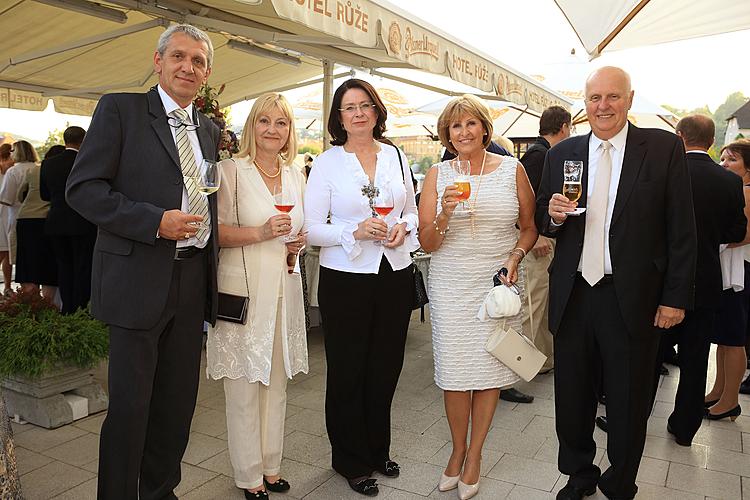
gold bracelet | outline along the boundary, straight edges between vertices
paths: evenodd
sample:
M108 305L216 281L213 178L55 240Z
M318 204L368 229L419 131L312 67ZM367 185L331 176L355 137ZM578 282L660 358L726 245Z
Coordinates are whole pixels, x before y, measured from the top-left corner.
M435 230L439 235L444 236L450 229L448 225L444 230L440 229L438 225L437 217L436 217L433 222Z
M517 247L513 249L513 253L514 252L517 250L521 252L522 252L521 258L524 258L527 254L527 253L524 249L520 247Z
M515 249L510 252L510 255L514 255L518 257L520 262L522 259L523 261L524 255L516 250L520 250L519 249Z

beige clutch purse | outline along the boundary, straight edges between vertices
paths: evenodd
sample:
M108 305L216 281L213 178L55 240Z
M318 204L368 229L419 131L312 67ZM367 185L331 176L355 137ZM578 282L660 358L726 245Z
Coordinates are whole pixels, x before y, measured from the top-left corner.
M547 357L536 348L532 341L522 334L509 327L504 320L490 336L486 344L485 349L527 382L533 379L546 361Z

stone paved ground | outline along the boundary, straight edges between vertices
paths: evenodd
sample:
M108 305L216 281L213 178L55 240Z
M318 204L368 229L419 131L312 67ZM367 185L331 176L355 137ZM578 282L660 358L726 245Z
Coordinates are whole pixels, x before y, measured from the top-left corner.
M743 396L741 400L746 412L735 422L705 422L691 448L680 447L667 435L665 417L669 414L676 390L678 369L670 366L670 376L663 378L649 426L649 433L639 475L639 499L679 500L706 499L750 499L750 398ZM391 500L456 499L456 492L440 493L435 486L450 453L449 431L443 408L441 391L434 386L429 323L420 324L415 314L409 333L405 365L393 406L392 456L403 468L399 479L378 478L382 488L378 498ZM533 404L523 405L500 402L483 454L481 489L477 499L550 499L567 481L556 468L557 442L554 429L553 374L547 374L517 387L537 397ZM293 486L287 495L270 494L275 498L317 500L360 499L330 467L330 451L324 423L323 408L325 380L325 364L321 334L315 331L310 337L310 374L297 377L289 384L283 474ZM104 417L101 413L52 431L29 425L14 425L21 481L27 500L52 499L86 500L95 498L99 430ZM242 492L234 487L227 449L223 391L220 383L202 379L189 444L183 463L183 479L176 493L182 499L243 499ZM597 429L595 436L598 448L596 461L606 465L606 436ZM600 492L590 499L604 499Z

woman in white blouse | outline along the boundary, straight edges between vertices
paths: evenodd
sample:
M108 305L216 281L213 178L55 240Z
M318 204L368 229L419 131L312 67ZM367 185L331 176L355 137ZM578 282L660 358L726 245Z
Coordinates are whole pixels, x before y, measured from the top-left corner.
M304 175L291 164L296 154L296 139L292 107L284 97L276 93L266 93L256 100L244 125L239 152L234 159L222 161L222 183L218 195L219 243L221 247L218 272L220 292L250 297L246 325L218 320L215 328L209 330L207 346L207 374L214 379L224 378L229 452L236 484L249 500L269 498L266 489L276 492L287 491L291 485L279 475L283 446L287 380L297 373L308 371L307 347L301 282L299 274L288 274L287 256L298 252L305 241L304 233L300 233L303 223ZM276 209L273 193L283 187L294 205L288 214ZM293 241L285 243L283 237L297 235Z
M410 253L419 247L416 232L418 221L410 172L405 155L396 147L378 142L384 135L387 110L373 87L365 81L352 79L342 84L334 94L328 127L334 147L318 156L308 182L305 198L305 222L309 244L321 246L318 297L324 332L327 363L326 422L332 449L332 467L346 478L354 491L370 496L378 494L376 479L370 477L375 470L391 478L399 475L399 466L390 459L390 407L402 366L414 290ZM392 206L392 210L382 219L374 215L376 207ZM381 200L376 193L393 195Z

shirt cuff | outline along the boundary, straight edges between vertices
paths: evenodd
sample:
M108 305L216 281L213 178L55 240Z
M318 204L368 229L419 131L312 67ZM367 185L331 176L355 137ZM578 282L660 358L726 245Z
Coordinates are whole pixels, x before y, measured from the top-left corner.
M358 228L358 224L351 224L344 227L340 236L340 243L349 260L352 261L358 257L362 250L359 241L354 238L354 233Z
M563 225L565 221L564 221L561 223L556 223L553 218L550 217L550 226L553 227L557 228L562 226Z

